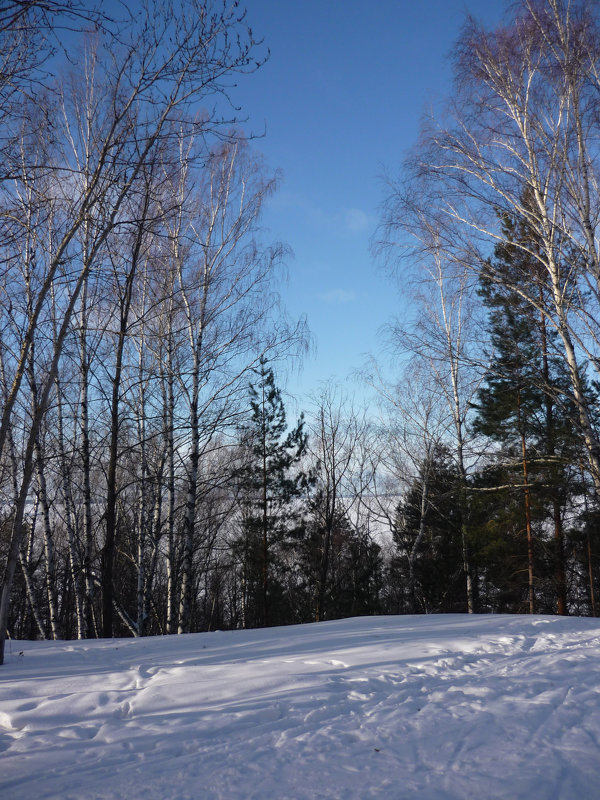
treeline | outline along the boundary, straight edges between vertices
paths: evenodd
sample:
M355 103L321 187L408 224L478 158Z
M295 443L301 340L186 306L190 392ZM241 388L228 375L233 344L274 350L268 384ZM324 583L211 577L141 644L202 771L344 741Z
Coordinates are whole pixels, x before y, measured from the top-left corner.
M596 4L587 1L525 0L510 7L510 17L497 31L488 31L470 17L454 50L455 88L445 111L423 121L421 137L398 178L390 179L377 248L412 299L410 313L390 330L395 352L410 360L403 384L391 390L373 369L371 377L398 418L399 447L419 476L404 501L397 536L406 552L416 601L433 608L449 595L448 582L462 563L462 587L469 610L597 614L598 589L598 493L600 489L599 369L600 361L599 140L600 34ZM417 560L428 537L434 537L439 554L424 573Z
M40 635L112 635L117 617L127 630L143 633L158 564L165 573L167 605L166 630L189 630L191 598L198 575L192 564L202 497L215 480L220 441L236 423L249 372L264 357L292 356L304 341L303 324L289 324L278 311L276 288L285 247L260 243L258 227L261 205L276 185L237 129L228 93L237 78L258 69L266 51L256 42L237 3L150 0L131 16L121 7L119 19L84 1L54 2L6 3L1 14L0 140L2 144L1 205L0 348L0 468L3 577L0 611L0 642L7 628L20 633L15 591L22 586ZM41 559L45 600L41 611L38 588ZM133 605L128 574L136 573ZM12 584L18 566L19 587ZM215 536L209 524L203 535Z
M131 410L122 412L126 426L118 441L113 565L109 586L105 571L107 479L111 458L109 420L94 422L89 504L81 490L85 483L78 457L82 442L67 445L71 463L66 477L54 469L52 450L38 466L38 475L44 478L44 493L38 480L32 486L18 573L13 584L9 631L15 637L65 637L161 634L285 624L381 611L382 551L363 524L358 524L357 494L353 495L355 445L362 429L357 417L344 417L333 394L325 395L310 438L303 418L289 429L283 402L272 371L263 360L252 373L253 382L246 389L235 421L228 419L229 431L201 428L195 450L190 435L171 452L161 431L139 439L139 430L148 420L128 420ZM86 521L93 532L89 546L90 592L86 583ZM113 608L111 633L106 630L105 599L109 592ZM51 448L54 439L45 430L44 443Z
M25 532L11 598L9 632L17 638L107 636L105 601L108 592L113 608L111 635L146 635L309 622L362 614L458 612L518 612L596 614L595 595L600 574L600 545L592 486L578 462L583 448L568 417L561 416L548 454L547 403L538 404L536 384L521 385L510 371L489 373L477 389L467 429L481 449L464 481L448 438L443 406L414 364L409 391L390 392L401 414L386 413L378 423L355 411L330 387L314 402L309 417L290 425L273 371L264 358L249 373L234 416L225 427L200 430L196 450L190 433L170 450L167 442L173 431L154 430L130 408L123 410L124 429L118 438L113 562L110 587L105 584L107 479L111 458L109 417L94 417L89 502L78 440L65 445L70 467L63 471L53 432L44 428L45 458L38 462L24 523ZM86 524L89 520L92 533L89 553L90 593L86 583ZM498 380L503 381L502 404L491 400Z
M598 505L600 462L598 359L600 263L597 241L597 103L600 45L595 13L588 3L524 2L511 24L492 34L469 22L456 49L457 87L450 118L425 123L421 142L388 193L379 243L411 303L406 318L390 328L396 375L391 381L374 362L364 375L380 396L379 412L358 413L336 388L325 389L295 425L288 422L277 378L279 365L301 355L307 337L303 322L289 322L278 306L276 289L286 247L261 242L260 208L277 185L229 115L228 92L236 77L260 67L261 51L236 4L181 1L180 8L152 0L137 19L114 20L75 1L7 4L0 18L4 63L0 88L2 255L0 282L0 552L3 568L0 637L83 637L160 634L305 622L368 613L487 612L597 613L600 548ZM56 50L62 29L70 52Z

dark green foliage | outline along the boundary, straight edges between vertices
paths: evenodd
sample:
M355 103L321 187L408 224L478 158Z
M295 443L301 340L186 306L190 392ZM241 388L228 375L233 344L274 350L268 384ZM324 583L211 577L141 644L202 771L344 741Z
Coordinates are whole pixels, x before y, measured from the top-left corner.
M593 488L582 482L581 491L582 503L580 512L575 519L573 527L567 531L567 542L568 588L574 614L598 616L600 612L600 512L594 501Z
M401 595L395 599L403 613L464 611L465 606L465 593L462 569L461 526L459 499L460 476L447 449L437 444L423 462L404 499L399 505L393 537L397 555L393 563L392 579L402 588Z
M322 601L321 619L335 619L358 615L381 613L382 607L380 600L383 568L380 546L365 532L353 524L343 509L338 508L332 528L329 546L328 571ZM319 592L319 579L323 545L325 538L322 515L318 513L319 493L310 502L311 513L307 523L305 536L301 546L300 557L301 568L304 573L308 604L308 615L305 621L314 620Z
M244 589L244 627L275 624L289 621L289 599L285 593L286 543L301 534L302 523L297 501L307 490L312 478L300 466L306 447L306 438L302 416L291 431L287 432L286 414L280 391L276 386L272 369L268 368L265 361L261 361L260 367L256 370L257 382L250 387L250 420L241 430L243 463L238 473L241 516L241 534L236 544L236 549L241 562L242 578Z
M528 566L523 491L518 478L511 469L507 469L501 464L493 464L473 477L470 498L471 530L471 546L477 560L479 610L484 613L528 613ZM539 534L540 530L534 515L534 532ZM516 487L500 489L495 487L506 486L516 482ZM536 580L539 572L539 564L536 559Z
M489 311L488 324L491 348L490 363L485 382L478 394L477 415L473 424L474 431L496 442L508 453L513 452L517 460L521 457L521 436L525 437L530 446L535 448L548 435L546 413L548 397L553 404L564 398L569 384L562 362L552 356L553 337L540 314L511 287L533 281L538 284L542 302L544 290L539 264L515 245L515 239L524 240L528 234L525 224L516 224L506 216L503 221L503 232L506 240L495 247L493 268L481 275L480 294Z
M571 464L580 457L580 443L575 422L575 410L569 394L570 383L565 362L556 356L556 335L548 326L543 310L548 292L535 238L525 221L503 217L504 241L495 248L493 260L481 276L480 293L489 311L490 363L484 383L478 393L473 429L495 448L488 457L488 467L475 480L474 489L500 487L496 493L486 492L481 502L473 501L474 513L483 504L486 508L486 517L477 534L478 560L486 565L482 573L485 604L524 611L522 594L530 570L530 611L535 593L538 610L566 612L566 595L563 522L566 511ZM523 299L518 287L527 287L527 296L538 295L538 309Z

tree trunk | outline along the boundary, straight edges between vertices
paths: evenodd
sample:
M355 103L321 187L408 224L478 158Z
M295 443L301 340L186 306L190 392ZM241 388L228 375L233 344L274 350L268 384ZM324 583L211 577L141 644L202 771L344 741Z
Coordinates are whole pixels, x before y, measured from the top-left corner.
M528 573L528 605L530 615L535 613L534 577L533 554L533 541L531 511L531 504L528 471L528 463L526 441L522 425L520 391L518 391L517 398L517 405L518 427L520 432L521 444L524 497L525 518L526 526L527 555Z

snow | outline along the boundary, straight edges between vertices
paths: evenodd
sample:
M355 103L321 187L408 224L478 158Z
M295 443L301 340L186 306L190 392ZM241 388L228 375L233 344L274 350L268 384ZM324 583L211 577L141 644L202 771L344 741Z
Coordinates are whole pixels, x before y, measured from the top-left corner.
M0 668L0 797L13 800L74 799L215 800L307 798L380 798L438 800L475 798L517 800L586 800L600 796L600 620L548 617L446 615L442 616L372 617L264 630L207 633L173 637L65 642L7 642L6 664Z

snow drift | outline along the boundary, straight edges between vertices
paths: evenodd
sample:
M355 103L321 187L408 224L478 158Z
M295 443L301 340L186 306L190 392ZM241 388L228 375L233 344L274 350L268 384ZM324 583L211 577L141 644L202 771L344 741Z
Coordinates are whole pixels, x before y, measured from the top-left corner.
M280 628L155 638L65 642L8 642L6 665L0 668L0 797L14 800L71 799L217 800L304 798L415 798L424 799L589 800L600 796L600 620L548 617L447 615L443 616L373 617Z

